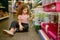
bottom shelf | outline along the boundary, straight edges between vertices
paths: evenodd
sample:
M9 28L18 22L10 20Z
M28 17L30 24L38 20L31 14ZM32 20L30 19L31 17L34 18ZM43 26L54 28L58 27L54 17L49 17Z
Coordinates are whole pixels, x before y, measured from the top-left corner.
M38 30L38 33L41 39L44 40L50 40L48 36L45 34L43 30Z
M0 18L0 20L4 19L9 17L10 16L7 16Z

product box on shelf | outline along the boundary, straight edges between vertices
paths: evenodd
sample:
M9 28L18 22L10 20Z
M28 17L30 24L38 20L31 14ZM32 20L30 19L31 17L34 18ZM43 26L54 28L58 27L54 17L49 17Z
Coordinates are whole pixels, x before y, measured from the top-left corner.
M60 0L42 0L43 10L47 12L60 12Z
M58 34L57 36L58 32L57 33L58 29L58 23L43 23L41 26L41 28L45 33L48 37L54 40L57 40L57 38ZM48 26L47 27L47 25L48 25Z

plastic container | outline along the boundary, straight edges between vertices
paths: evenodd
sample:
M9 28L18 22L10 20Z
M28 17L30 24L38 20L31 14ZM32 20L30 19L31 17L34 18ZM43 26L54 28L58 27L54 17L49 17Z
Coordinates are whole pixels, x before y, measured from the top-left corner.
M40 26L39 21L34 21L34 23L36 31L40 29Z

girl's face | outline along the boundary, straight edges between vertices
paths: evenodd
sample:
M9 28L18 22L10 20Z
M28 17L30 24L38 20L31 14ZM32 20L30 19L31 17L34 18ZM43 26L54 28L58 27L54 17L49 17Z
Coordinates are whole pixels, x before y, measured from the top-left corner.
M25 8L24 8L22 13L25 14L29 11L26 11L29 9Z

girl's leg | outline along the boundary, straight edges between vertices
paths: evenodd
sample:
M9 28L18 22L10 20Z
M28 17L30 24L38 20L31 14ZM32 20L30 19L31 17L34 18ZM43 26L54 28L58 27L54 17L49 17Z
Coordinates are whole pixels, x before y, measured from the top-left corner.
M11 32L15 32L18 27L17 24L19 23L17 21L13 21L11 24L10 28L9 29Z
M14 35L14 33L16 30L18 26L17 25L18 22L17 21L13 21L11 24L11 25L9 29L9 32L8 30L4 30L5 32L11 35ZM16 26L17 26L17 27L16 28Z
M22 23L23 27L24 27L23 30L23 31L28 32L29 26L30 25L26 23Z
M12 27L9 31L13 33L17 30L13 28Z
M13 28L9 29L11 30L3 30L4 32L10 35L14 35L14 32L17 30Z

